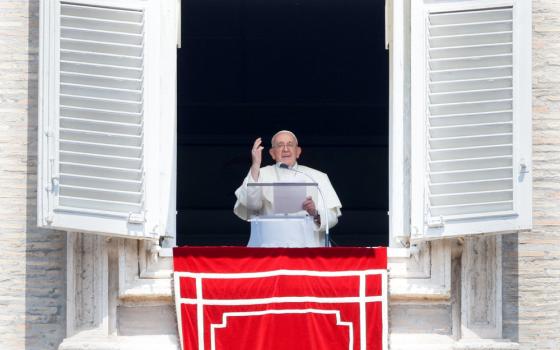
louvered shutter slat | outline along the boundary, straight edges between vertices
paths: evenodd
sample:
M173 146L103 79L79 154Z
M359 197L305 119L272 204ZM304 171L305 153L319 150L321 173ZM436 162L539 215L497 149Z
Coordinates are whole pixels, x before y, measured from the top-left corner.
M142 171L137 169L130 169L96 165L66 162L60 162L60 173L83 175L97 177L103 177L127 180L142 180Z
M506 99L512 98L512 92L511 88L503 89L470 90L464 90L469 88L464 86L462 91L448 92L432 92L430 95L430 103L433 105L449 104L459 102L463 103L468 102L478 102Z
M447 160L480 157L511 155L512 151L512 144L498 144L496 145L485 145L470 147L451 148L441 149L430 149L429 154L430 160Z
M132 45L141 45L144 37L140 34L121 33L117 32L96 30L85 28L83 29L75 27L63 27L61 29L61 36L67 39L74 39L79 40L101 42L108 43Z
M460 205L442 206L434 206L430 209L433 216L444 216L448 219L461 218L469 214L476 214L480 217L495 215L499 213L510 211L514 201L496 201L480 203Z
M112 145L135 146L141 146L143 137L135 135L117 134L100 132L79 130L60 128L60 138L62 141L67 140L92 142L94 143Z
M143 121L144 15L142 11L67 3L61 3L60 103L59 136L60 205L111 212L138 212L142 210L143 196Z
M486 191L494 189L504 190L505 189L511 189L512 187L511 177L506 179L480 180L475 180L459 182L443 182L436 185L432 185L431 190L432 195L448 194L459 193L471 192Z
M125 134L140 135L142 131L142 125L133 123L122 123L110 121L102 121L79 118L65 117L60 117L60 126L64 128L82 130L89 130L94 131L118 133Z
M435 71L439 71L463 69L486 67L503 66L510 66L512 63L512 59L510 54L505 54L501 55L479 56L470 57L448 58L433 59L429 62L431 69ZM465 76L468 77L474 77L466 71Z
M504 190L481 191L473 192L460 192L449 194L431 194L430 203L434 206L445 205L468 204L486 202L512 200L512 193L511 188Z
M431 161L429 165L430 169L434 172L450 171L455 170L483 169L493 167L512 167L512 155L506 155L506 156L479 158L451 160L435 161Z
M462 11L430 14L430 25L458 25L463 24L482 25L486 25L489 23L500 21L512 21L512 8L506 8L502 9L477 10L473 11Z
M512 54L512 47L511 43L507 43L503 44L499 44L473 45L467 46L434 48L429 50L430 59L453 58L462 58L476 56L488 56L504 54Z
M78 4L74 4L67 2L63 2L61 8L61 16L72 16L93 19L101 19L113 21L130 22L137 24L143 24L143 13L140 11L136 11L127 9L123 9L95 6L91 6Z
M434 127L430 128L430 135L433 137L445 137L479 135L502 133L511 133L513 126L511 120L506 122L496 123L472 124L461 124L446 126L442 126Z
M441 35L436 36L430 27L430 32L432 33L432 37L430 40L430 46L433 48L447 48L463 46L479 46L485 44L489 44L496 45L496 43L512 43L512 31L483 33L465 34L454 34L440 30Z
M143 29L142 23L128 22L124 21L108 20L97 18L90 18L78 16L72 16L68 14L61 16L61 27L75 27L85 29L89 29L105 31L116 31L121 33L136 34L141 34Z
M143 50L141 45L129 45L119 44L105 43L98 41L91 41L81 40L66 38L61 38L61 49L66 50L70 50L88 52L93 52L101 54L126 55L141 56L143 52L141 51Z
M461 149L468 147L470 151L475 146L492 146L496 144L513 142L511 134L491 134L489 135L482 135L468 136L444 138L434 139L430 141L430 146L433 153L439 152L439 156L441 156L442 152L449 150L454 154L461 154Z
M97 86L111 88L119 88L133 90L137 90L141 89L142 83L142 79L125 78L121 78L102 76L97 76L89 74L82 74L75 72L69 72L61 75L61 83L72 83L87 86Z
M432 127L443 126L450 126L461 125L478 124L498 122L506 122L511 121L511 110L507 110L503 111L498 111L479 113L469 113L450 115L444 115L432 116L430 119L430 123Z
M104 76L109 76L123 78L136 79L140 79L142 76L142 71L140 68L132 67L125 67L111 66L100 64L85 63L77 62L61 61L61 69L63 72L87 74L91 75Z
M78 118L82 118L85 120L99 120L103 121L114 122L133 123L140 124L142 115L141 113L129 112L114 111L108 110L99 110L88 108L73 107L65 106L60 107L60 115L64 117Z
M473 90L493 89L498 88L511 88L512 84L511 77L500 77L496 78L476 79L465 80L451 81L435 82L429 84L429 89L434 93L439 93L459 91L464 91L464 89Z
M75 107L96 109L102 111L112 111L121 112L140 113L142 110L142 104L138 102L134 102L122 100L117 100L105 98L100 98L85 96L77 96L60 94L60 103L62 107Z
M490 78L512 76L512 58L508 55L507 64L503 64L493 67L482 66L482 68L478 67L478 66L461 69L448 69L440 71L434 68L431 69L430 76L430 82L460 80L480 78Z
M96 165L112 167L116 167L132 169L138 169L141 165L142 160L139 158L115 157L116 156L99 155L75 152L61 151L60 156L60 160L63 162L76 163Z
M136 204L140 202L142 193L136 192L117 190L112 189L110 190L98 188L93 188L69 185L60 185L60 193L62 196L91 199L96 199L126 203Z
M59 205L63 207L74 208L91 209L95 210L100 214L111 212L118 212L131 213L138 212L142 210L142 206L139 204L135 204L112 201L96 200L84 198L71 197L67 196L59 196Z
M429 179L432 184L453 182L480 180L487 180L501 178L505 178L512 175L512 167L485 167L487 168L464 169L453 171L446 171L430 172Z
M80 62L84 63L103 64L109 66L118 66L138 68L142 68L142 59L138 57L121 55L99 54L68 50L61 50L61 61L67 61Z
M136 192L140 193L142 189L142 181L127 180L119 179L114 179L73 174L69 175L61 172L60 177L61 181L67 185L83 187L92 186L95 188L111 190L120 190L125 191Z
M140 157L142 154L142 147L115 145L100 144L91 142L77 141L66 140L62 140L60 143L60 150L65 151L71 151L87 153L101 154L105 154L126 157Z
M503 123L497 123L477 124L471 125L467 124L463 125L459 124L450 126L440 127L433 127L429 129L430 137L430 150L438 150L478 146L485 146L505 144L509 144L513 142L512 131L513 133L513 126L511 122L505 122Z
M495 21L476 23L457 23L434 25L430 25L430 31L433 36L456 35L460 35L477 34L488 33L507 32L512 31L512 20L502 20L500 21ZM435 20L434 24L438 22Z
M92 87L74 84L70 84L62 83L60 87L61 93L65 95L85 96L99 98L108 98L136 102L141 102L142 98L142 92L140 91L117 89L106 88L100 87Z
M469 102L462 102L430 105L429 109L431 116L445 115L452 114L491 112L503 110L512 110L513 106L512 99L502 99L498 100L483 101Z

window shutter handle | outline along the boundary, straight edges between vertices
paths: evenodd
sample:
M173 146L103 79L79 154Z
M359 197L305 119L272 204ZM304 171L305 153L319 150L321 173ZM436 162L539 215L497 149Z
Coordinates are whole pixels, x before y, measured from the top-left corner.
M444 225L444 220L442 216L438 216L440 217L432 217L427 220L427 226L431 228L436 228L445 226Z
M520 168L519 172L522 174L527 173L529 173L528 167L526 162L525 159L521 159L520 164Z

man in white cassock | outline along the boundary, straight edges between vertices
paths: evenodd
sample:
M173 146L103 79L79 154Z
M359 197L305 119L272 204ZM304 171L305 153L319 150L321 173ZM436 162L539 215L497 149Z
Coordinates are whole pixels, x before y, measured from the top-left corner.
M252 164L249 172L242 184L235 192L237 199L234 208L234 213L244 221L266 216L273 213L273 196L269 188L258 186L247 186L252 183L260 184L279 183L317 183L321 194L317 199L316 204L311 195L302 200L301 206L302 220L296 221L292 220L252 221L251 226L251 235L248 246L253 247L319 247L325 245L325 234L326 228L335 226L341 213L341 203L326 174L317 170L297 164L297 160L301 154L302 150L298 145L298 141L294 133L283 130L276 133L272 138L269 152L276 165L261 167L263 146L261 137L256 139L252 148Z

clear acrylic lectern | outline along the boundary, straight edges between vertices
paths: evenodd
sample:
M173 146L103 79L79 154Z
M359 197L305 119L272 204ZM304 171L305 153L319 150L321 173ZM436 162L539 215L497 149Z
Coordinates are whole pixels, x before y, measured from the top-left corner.
M319 204L317 196L318 188L318 183L296 182L281 182L277 183L247 183L247 216L251 224L251 235L248 246L253 247L318 247L324 245L313 219L303 208L304 201L308 198L312 198L317 208Z

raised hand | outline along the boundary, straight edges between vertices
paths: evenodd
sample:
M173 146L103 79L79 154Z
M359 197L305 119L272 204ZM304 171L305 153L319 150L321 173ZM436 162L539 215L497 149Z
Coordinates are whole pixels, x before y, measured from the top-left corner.
M251 152L252 160L251 171L251 175L255 181L258 180L261 165L262 159L262 151L264 148L262 145L262 140L259 136L254 142Z

